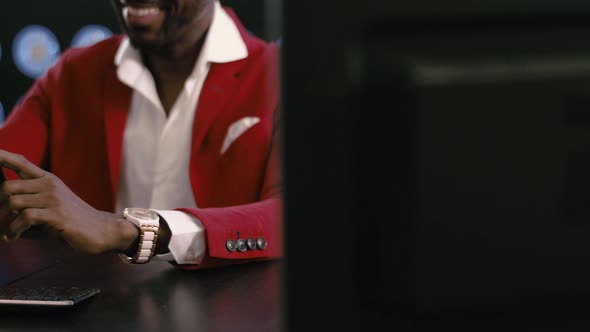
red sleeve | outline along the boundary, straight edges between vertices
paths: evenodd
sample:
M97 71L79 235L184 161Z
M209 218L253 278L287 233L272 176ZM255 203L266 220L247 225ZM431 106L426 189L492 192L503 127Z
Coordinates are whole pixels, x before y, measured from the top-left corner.
M181 268L191 270L222 266L232 264L237 264L260 260L266 260L279 258L283 257L283 238L282 234L283 216L281 148L280 121L278 115L279 111L275 111L275 115L272 139L269 150L264 179L262 185L261 198L259 202L237 206L217 208L191 209L177 209L195 215L205 227L205 236L207 243L205 256L200 265L176 265ZM267 246L264 250L255 249L237 254L226 249L226 241L230 239L236 239L239 231L240 237L245 240L249 238L257 239L261 237L267 241Z
M21 103L14 107L7 119L5 123L0 129L0 149L15 153L22 155L32 162L39 166L45 166L47 155L48 139L50 120L49 112L51 103L49 96L51 87L55 87L55 83L60 75L62 68L63 61L61 61L53 67L42 77L36 81L26 94ZM12 179L16 178L16 174L8 170L7 177Z

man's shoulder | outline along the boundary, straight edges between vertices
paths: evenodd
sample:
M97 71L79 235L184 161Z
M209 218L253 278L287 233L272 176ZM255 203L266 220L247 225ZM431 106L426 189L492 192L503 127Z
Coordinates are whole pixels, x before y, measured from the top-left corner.
M71 65L78 66L76 65L82 66L88 70L103 68L105 65L114 64L114 57L123 39L123 35L116 35L86 47L70 48L63 55L64 61Z
M248 55L246 59L244 59L246 65L244 69L249 68L252 72L256 72L260 73L260 69L268 75L268 71L271 71L271 77L275 76L279 68L281 52L280 48L275 42L268 42L246 31L241 31L243 39L246 45L248 51Z

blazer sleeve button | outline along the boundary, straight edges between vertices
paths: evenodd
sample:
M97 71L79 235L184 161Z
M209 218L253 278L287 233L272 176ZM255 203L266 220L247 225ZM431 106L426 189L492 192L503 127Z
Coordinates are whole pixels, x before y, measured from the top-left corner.
M259 250L264 250L267 246L268 245L266 240L263 237L259 237L257 240L257 246Z
M247 241L247 246L249 250L253 250L256 249L257 245L257 241L256 240L252 238L248 238Z
M237 242L231 239L226 241L226 247L229 252L234 252L237 248Z
M237 244L237 249L238 251L243 252L247 250L247 246L246 241L242 239L238 239Z

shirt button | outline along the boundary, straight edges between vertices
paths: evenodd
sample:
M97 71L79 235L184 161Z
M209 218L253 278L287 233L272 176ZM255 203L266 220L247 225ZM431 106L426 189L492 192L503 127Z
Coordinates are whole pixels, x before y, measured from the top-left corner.
M257 244L256 240L252 238L248 238L247 241L247 246L249 250L253 250L256 249L257 245Z
M243 252L247 250L247 246L246 241L242 239L238 239L237 244L237 249L238 251Z
M226 241L226 247L229 252L233 252L235 251L237 247L237 242L231 239Z
M263 250L267 247L267 242L263 237L259 237L257 240L257 245L258 249Z

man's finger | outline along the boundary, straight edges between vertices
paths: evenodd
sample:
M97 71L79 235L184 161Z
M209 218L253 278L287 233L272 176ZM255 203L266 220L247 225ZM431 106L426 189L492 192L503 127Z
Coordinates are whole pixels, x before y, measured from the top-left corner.
M22 179L33 179L41 177L45 175L46 171L38 167L24 157L4 150L0 150L0 166L5 167L12 170Z
M34 225L41 224L43 219L44 209L27 209L20 213L10 224L6 230L5 233L9 241L13 241L19 238L22 233Z
M30 208L47 208L47 202L43 198L42 194L33 194L31 195L17 195L9 196L5 202L0 205L0 231L5 230L21 212L23 210Z
M7 243L9 242L9 239L7 235L2 233L0 233L0 244Z
M3 202L8 196L15 195L30 194L34 194L38 193L42 191L44 187L44 183L39 179L28 179L24 180L8 180L0 185L0 202Z
M33 208L44 208L48 207L48 203L42 194L25 194L21 195L13 195L8 197L6 203L8 212L17 213L24 209Z
M7 209L4 205L0 211L0 235L5 233L5 231L16 217L18 216L18 213L13 213L7 210Z

